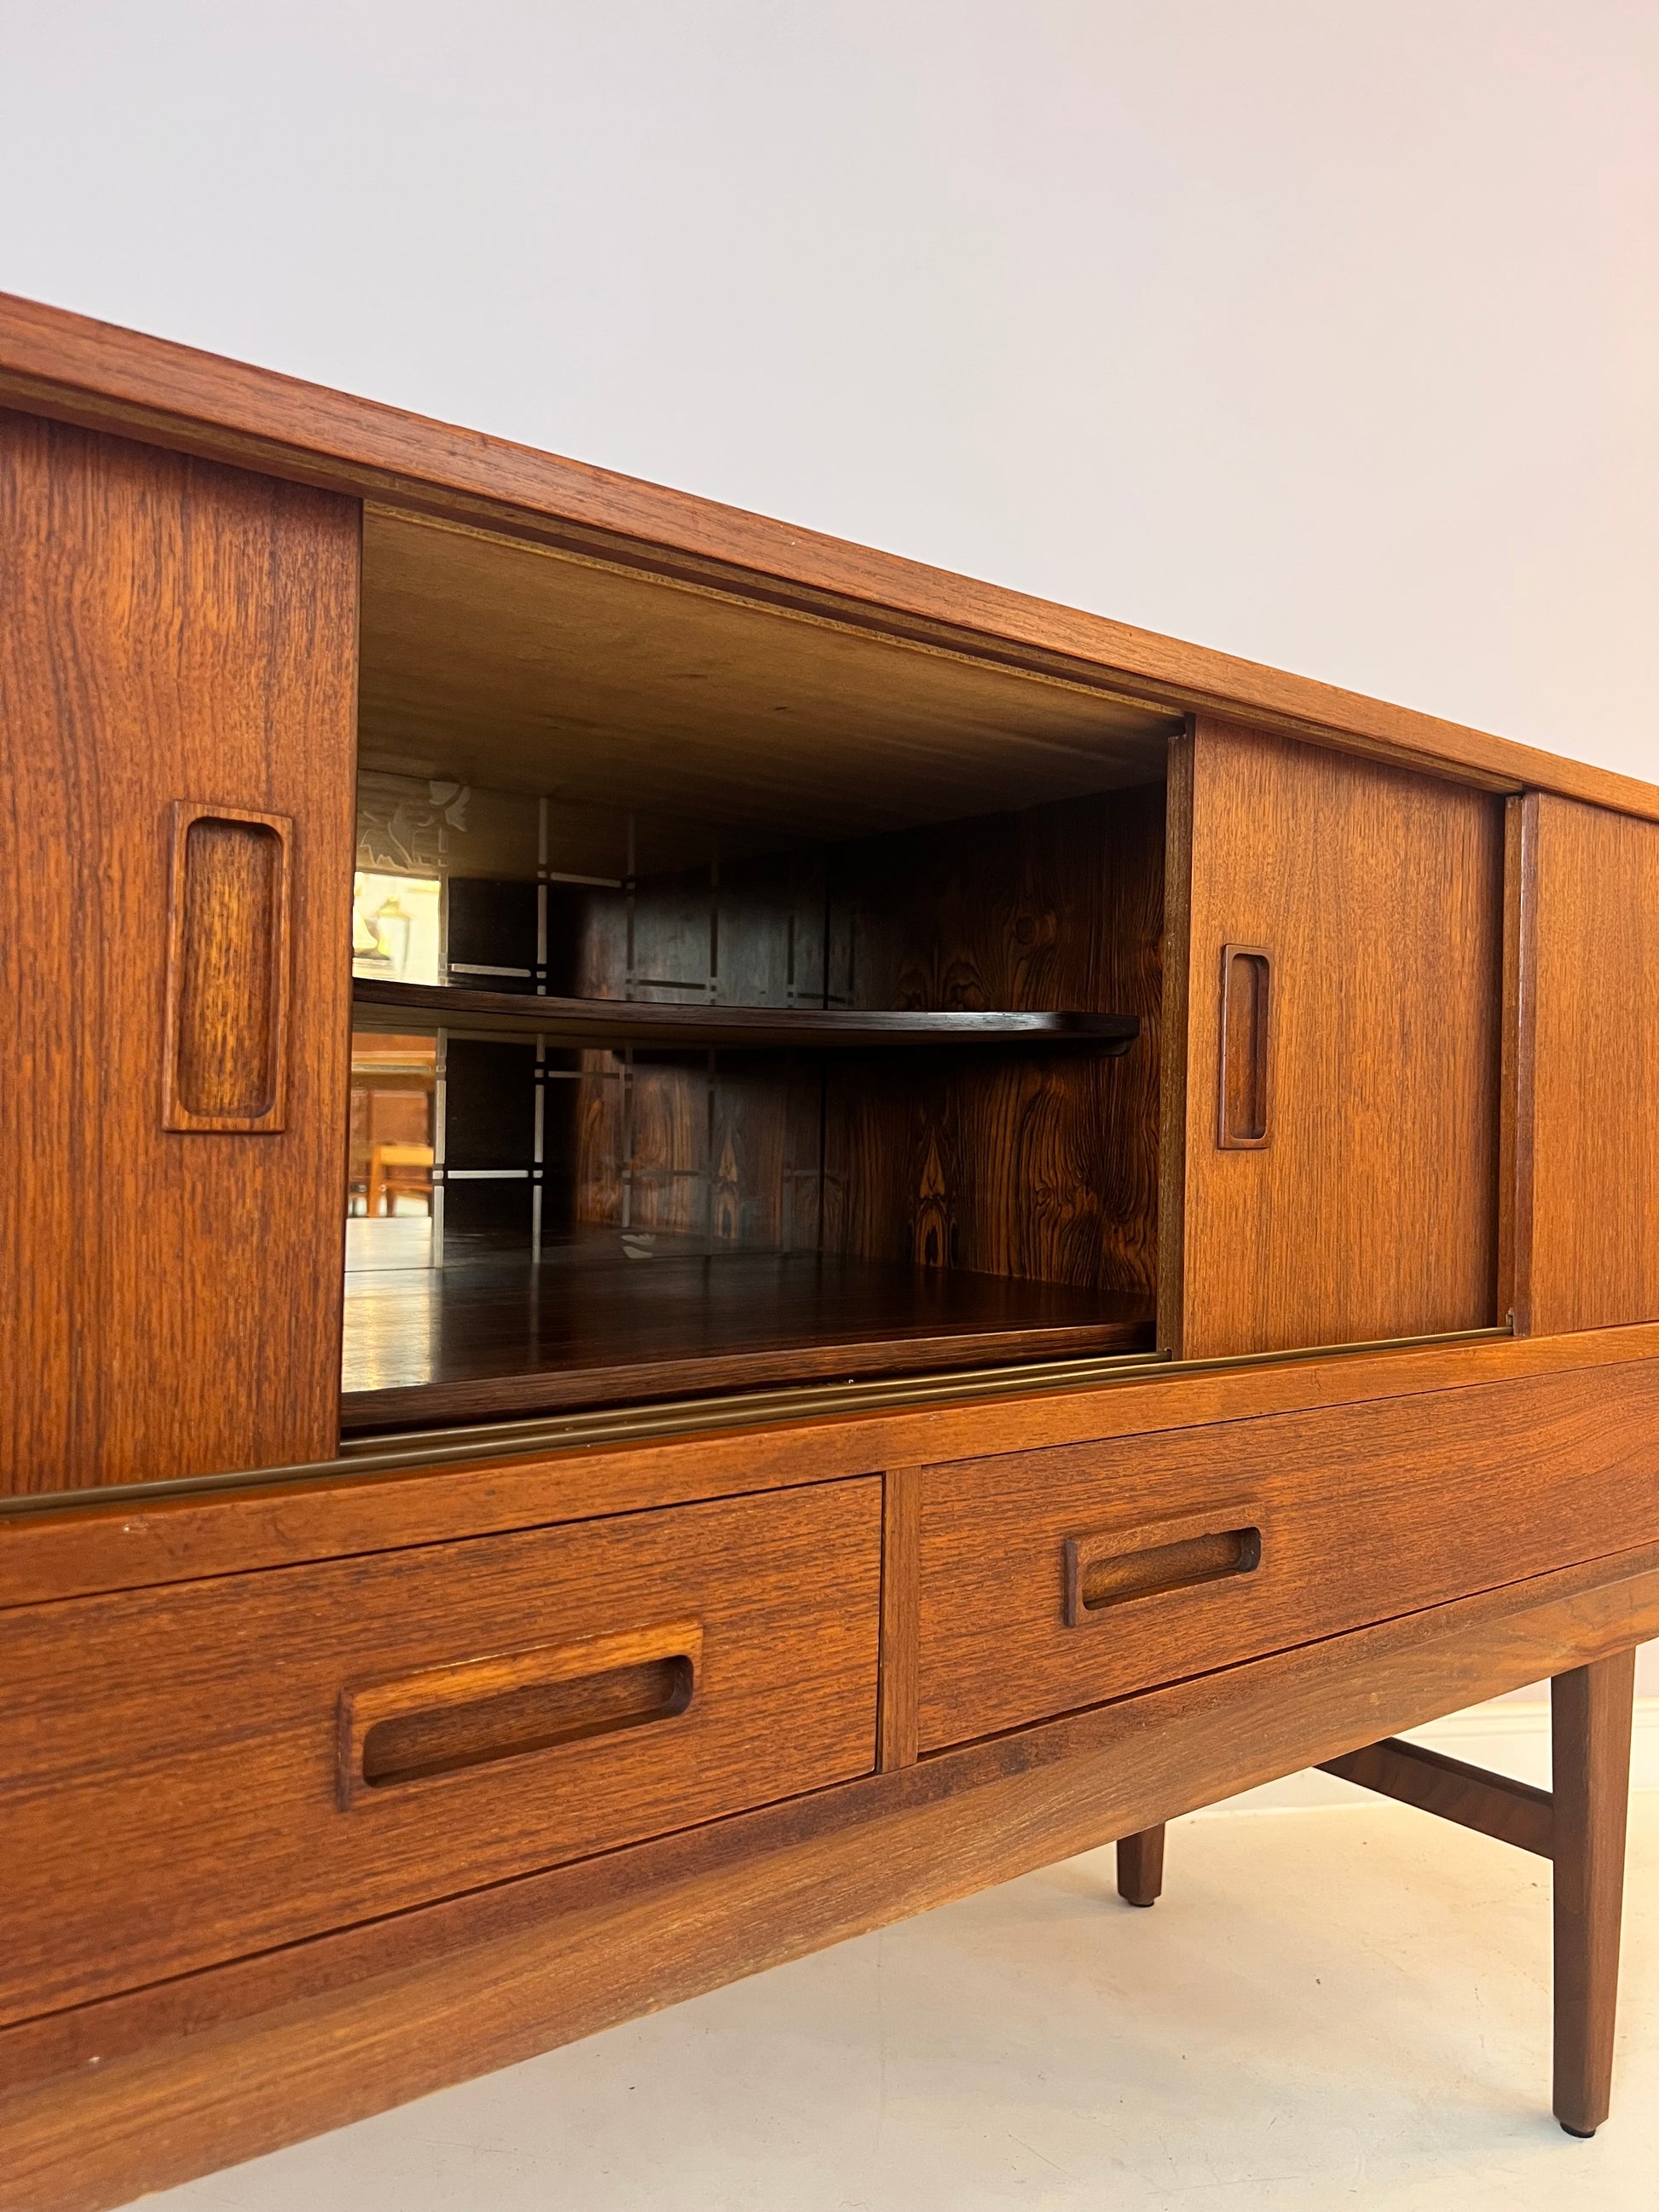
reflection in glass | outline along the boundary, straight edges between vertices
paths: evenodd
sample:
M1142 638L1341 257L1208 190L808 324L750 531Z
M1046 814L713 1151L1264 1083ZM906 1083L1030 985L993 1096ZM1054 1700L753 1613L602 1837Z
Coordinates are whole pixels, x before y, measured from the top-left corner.
M356 1032L353 1036L349 1149L347 1267L352 1269L430 1267L434 1259L434 1180L437 1043L434 1036Z
M435 878L403 876L359 870L354 877L353 934L353 975L431 984L440 981L441 916L441 880Z

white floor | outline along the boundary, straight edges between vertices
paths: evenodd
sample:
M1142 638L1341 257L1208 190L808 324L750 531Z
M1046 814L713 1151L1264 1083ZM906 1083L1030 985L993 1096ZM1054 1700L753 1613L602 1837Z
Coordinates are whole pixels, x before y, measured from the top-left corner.
M1499 1844L1357 1792L1331 1806L1267 1806L1187 1819L1170 1829L1166 1897L1148 1912L1122 1907L1112 1894L1110 1852L1093 1854L607 2034L145 2202L156 2212L1323 2212L1345 2204L1423 2212L1652 2212L1659 2203L1659 1790L1633 1799L1620 2055L1613 2118L1592 2143L1570 2141L1548 2116L1548 1869Z

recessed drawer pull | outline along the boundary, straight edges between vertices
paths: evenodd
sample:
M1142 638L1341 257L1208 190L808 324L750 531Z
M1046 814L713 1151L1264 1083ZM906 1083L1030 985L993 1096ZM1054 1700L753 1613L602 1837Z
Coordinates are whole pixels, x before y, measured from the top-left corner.
M668 1719L684 1712L695 1694L702 1655L702 1627L693 1620L565 1645L545 1645L430 1669L392 1680L349 1685L340 1694L338 1721L338 1800L343 1809L410 1784Z
M1069 1539L1065 1543L1065 1617L1067 1626L1084 1626L1126 1603L1255 1572L1261 1561L1263 1531L1249 1508L1234 1507L1201 1516Z

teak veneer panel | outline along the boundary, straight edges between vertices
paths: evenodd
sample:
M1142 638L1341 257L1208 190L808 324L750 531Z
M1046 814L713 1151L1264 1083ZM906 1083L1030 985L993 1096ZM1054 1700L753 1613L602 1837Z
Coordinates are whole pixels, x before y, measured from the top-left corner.
M1224 1665L1644 1541L1659 1541L1659 1366L1647 1361L1594 1374L1528 1380L926 1468L921 1512L921 1747L927 1751L1135 1691L1196 1668ZM1255 1567L1107 1603L1068 1626L1066 1545L1075 1543L1105 1565L1165 1553L1180 1576L1183 1547L1205 1568L1204 1540L1253 1529L1260 1558Z
M1517 1329L1542 1335L1659 1316L1659 826L1545 794L1533 793L1512 804L1520 817L1516 1000L1517 1126L1510 1164L1514 1242L1513 1299Z
M21 415L0 415L0 562L7 583L0 646L0 801L9 845L0 883L0 994L12 1026L0 1204L0 1270L9 1314L0 1357L0 1489L47 1491L329 1455L337 1438L340 1183L347 1089L346 908L351 868L358 510L351 500ZM266 1012L280 1033L247 1048L218 1028L235 1010L205 1008L184 1045L167 1034L166 985L174 804L275 840L283 820L289 947ZM179 922L222 982L242 972L241 934L280 925L265 878L221 865ZM258 1092L239 1128L164 1127L164 1071L179 1049L230 1056L222 1071L185 1072L210 1107L233 1078ZM271 1054L281 1046L285 1127L276 1128ZM252 1076L237 1073L248 1048L264 1057Z
M0 2035L0 2078L24 2084L0 2100L0 2155L30 2212L94 2212L553 2047L1034 1869L1550 1674L1597 1661L1659 1632L1659 1555L1651 1547L1337 1638L774 1808Z
M804 1412L744 1426L709 1427L706 1406L680 1408L684 1431L653 1439L567 1438L513 1434L466 1457L465 1440L441 1433L265 1479L164 1490L0 1510L0 1607L15 1607L459 1538L860 1474L902 1466L1084 1443L1392 1397L1413 1400L1474 1384L1535 1376L1598 1375L1659 1355L1659 1325L1540 1339L1489 1337L1459 1343L1182 1370L1148 1362L1095 1387L974 1395L942 1377L939 1401L817 1419Z
M895 1467L884 1474L882 1597L882 1634L878 1766L883 1771L914 1764L918 1757L920 1579L920 1526L922 1469Z
M1186 811L1171 840L1177 890L1190 868L1190 918L1171 914L1171 939L1184 963L1185 1087L1177 1091L1185 1174L1173 1159L1163 1186L1170 1239L1180 1237L1159 1329L1162 1342L1193 1358L1462 1330L1496 1322L1504 835L1502 806L1485 792L1200 719L1171 784L1171 805ZM1243 1150L1222 1146L1218 1123L1224 947L1261 948L1271 963L1266 1142Z
M868 1772L876 1762L882 1492L871 1479L68 1604L0 1615L0 1830L5 1836L7 1939L0 1960L0 2018L15 2019L160 1978ZM346 1767L343 1736L355 1698L417 1716L442 1751L459 1670L492 1696L572 1679L562 1656L578 1646L590 1656L576 1676L691 1654L696 1670L689 1705L665 1717L377 1789ZM540 1726L533 1697L483 1719L508 1743Z

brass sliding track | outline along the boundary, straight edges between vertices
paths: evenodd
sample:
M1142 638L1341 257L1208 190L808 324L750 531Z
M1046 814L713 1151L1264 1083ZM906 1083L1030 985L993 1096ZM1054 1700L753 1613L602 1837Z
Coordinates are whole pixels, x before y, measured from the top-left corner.
M1098 1389L1185 1376L1507 1339L1514 1334L1508 1321L1501 1327L1182 1362L1156 1352L1047 1362L859 1382L795 1384L783 1389L499 1422L404 1431L350 1441L332 1461L0 1498L0 1520L41 1511L91 1508L349 1476L392 1475L416 1468L531 1453L607 1448L766 1425L909 1411L931 1406Z

